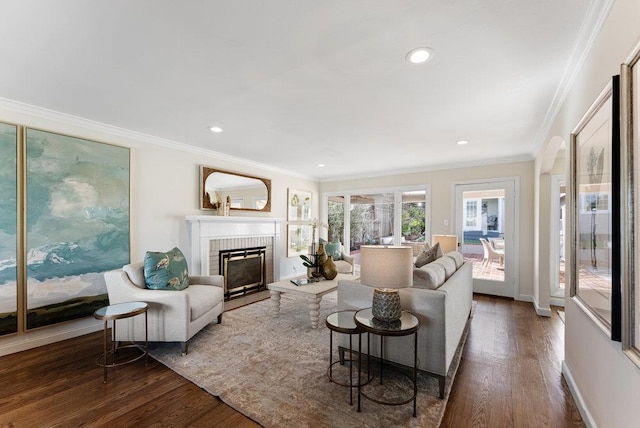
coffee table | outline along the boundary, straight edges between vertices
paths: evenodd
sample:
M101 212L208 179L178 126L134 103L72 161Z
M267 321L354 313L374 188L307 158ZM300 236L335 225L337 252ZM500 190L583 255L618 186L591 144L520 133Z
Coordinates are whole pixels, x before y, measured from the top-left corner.
M267 285L271 296L271 309L273 317L278 317L280 310L280 302L281 294L286 293L302 297L308 304L311 327L315 329L319 326L320 303L323 295L327 294L337 289L339 280L352 280L356 278L353 274L339 274L332 280L324 280L306 285L299 286L292 283L289 279L280 281Z

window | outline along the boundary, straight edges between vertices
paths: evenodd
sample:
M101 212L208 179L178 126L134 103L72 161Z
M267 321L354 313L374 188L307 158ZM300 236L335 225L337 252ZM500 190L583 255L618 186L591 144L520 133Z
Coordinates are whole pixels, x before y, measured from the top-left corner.
M467 200L465 207L465 226L468 227L473 228L477 227L478 209L478 200Z
M327 223L328 227L328 242L336 242L338 241L344 243L344 216L345 196L331 196L328 199L327 213L328 211L328 219Z
M325 195L325 204L322 208L326 214L326 222L328 226L328 241L339 241L345 244L345 250L352 254L358 254L361 245L408 245L413 246L419 250L423 247L426 239L429 235L429 198L430 194L429 185L420 187L369 191L358 191L330 194Z

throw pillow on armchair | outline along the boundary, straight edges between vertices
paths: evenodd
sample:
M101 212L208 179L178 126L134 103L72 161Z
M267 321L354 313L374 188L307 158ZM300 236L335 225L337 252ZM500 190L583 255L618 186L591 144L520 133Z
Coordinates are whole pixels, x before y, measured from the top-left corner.
M167 252L146 252L144 260L144 275L147 288L157 290L183 290L189 286L188 271L187 262L181 250L176 247Z

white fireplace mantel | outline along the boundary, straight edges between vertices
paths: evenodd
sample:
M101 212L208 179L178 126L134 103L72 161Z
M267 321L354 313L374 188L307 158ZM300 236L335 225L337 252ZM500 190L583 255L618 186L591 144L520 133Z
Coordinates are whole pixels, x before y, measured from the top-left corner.
M189 226L188 230L189 236L189 263L190 271L195 275L207 275L209 271L209 245L211 240L218 239L246 237L269 236L273 237L273 263L274 281L279 280L279 270L281 254L281 246L280 241L281 225L286 219L278 218L196 215L195 215L186 217Z

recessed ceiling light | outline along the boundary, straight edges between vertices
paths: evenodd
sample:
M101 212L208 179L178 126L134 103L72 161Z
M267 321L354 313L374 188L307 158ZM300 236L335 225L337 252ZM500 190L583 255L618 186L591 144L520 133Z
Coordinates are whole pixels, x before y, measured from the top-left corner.
M317 164L317 167L325 167L325 164L321 163Z
M223 132L223 129L217 126L212 126L208 128L210 131L215 133L219 133Z
M464 140L457 141L457 144L460 145L465 145L469 143L469 141L465 140Z
M421 64L427 62L433 55L431 48L422 47L420 48L416 48L407 53L406 60L414 64Z

